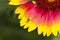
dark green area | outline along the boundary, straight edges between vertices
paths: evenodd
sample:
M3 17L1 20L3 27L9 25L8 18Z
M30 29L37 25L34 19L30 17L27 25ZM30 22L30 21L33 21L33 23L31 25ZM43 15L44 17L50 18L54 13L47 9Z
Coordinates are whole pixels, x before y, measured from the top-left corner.
M43 37L42 33L41 35L38 35L36 31L36 30L32 32L28 33L26 28L25 30L19 26L19 20L17 19L17 15L14 14L14 12L16 8L16 6L12 6L8 5L8 0L0 0L0 40L60 40L60 35L59 35L56 37L55 38L52 34L50 37Z

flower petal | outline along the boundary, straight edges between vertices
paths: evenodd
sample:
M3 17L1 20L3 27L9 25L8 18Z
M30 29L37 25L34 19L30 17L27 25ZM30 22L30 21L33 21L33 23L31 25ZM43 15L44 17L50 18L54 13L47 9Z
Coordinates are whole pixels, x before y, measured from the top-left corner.
M27 20L27 18L25 17L23 17L20 22L20 26L24 26L26 24Z
M36 29L37 28L36 24L35 24L31 22L29 24L28 32L30 32Z
M20 19L25 15L27 11L33 7L35 6L31 3L28 3L30 4L26 4L18 7L17 8L15 11L16 14L20 14L18 17L18 19Z
M10 0L9 5L17 5L26 3L30 0Z

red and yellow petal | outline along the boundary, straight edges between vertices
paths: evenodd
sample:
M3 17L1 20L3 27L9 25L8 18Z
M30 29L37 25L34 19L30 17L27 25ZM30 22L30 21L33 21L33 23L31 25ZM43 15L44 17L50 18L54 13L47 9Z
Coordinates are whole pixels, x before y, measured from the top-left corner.
M19 14L18 19L21 19L20 24L20 26L25 26L23 27L24 29L28 28L28 32L35 30L37 28L38 35L40 35L42 32L44 37L46 35L49 36L50 36L51 33L55 35L56 37L59 31L60 34L60 11L57 10L55 11L52 10L46 11L43 10L34 4L30 3L27 4L23 5L18 7L15 12L17 14Z
M34 4L30 3L28 4L27 4L17 7L17 9L15 11L16 14L20 14L18 17L18 19L20 19L25 15L27 11L34 7Z
M9 5L18 5L27 3L29 0L10 0Z

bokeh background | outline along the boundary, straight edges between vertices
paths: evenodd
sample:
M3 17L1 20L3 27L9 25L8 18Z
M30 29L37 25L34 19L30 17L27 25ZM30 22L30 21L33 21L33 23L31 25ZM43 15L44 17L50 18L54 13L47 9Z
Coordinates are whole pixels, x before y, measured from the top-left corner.
M20 27L19 20L17 19L18 15L14 14L14 12L17 6L14 6L8 5L9 1L7 0L0 0L0 40L60 40L60 36L59 34L56 38L54 35L52 35L48 37L45 36L44 38L42 34L40 35L37 34L36 30L35 30L32 32L28 33L26 28L24 31L24 29Z

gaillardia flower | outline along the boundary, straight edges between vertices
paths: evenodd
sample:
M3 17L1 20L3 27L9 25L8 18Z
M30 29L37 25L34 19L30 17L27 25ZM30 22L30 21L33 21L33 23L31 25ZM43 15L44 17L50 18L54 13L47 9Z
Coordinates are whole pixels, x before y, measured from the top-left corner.
M60 33L60 0L31 0L33 1L27 0L11 0L9 4L12 5L17 5L24 4L20 6L15 10L16 15L17 14L19 14L18 19L21 19L20 24L21 27L24 26L23 28L25 29L28 28L28 32L30 32L36 29L37 29L38 34L39 36L42 32L44 37L45 35L48 36L52 33L53 35L57 36L58 33Z

